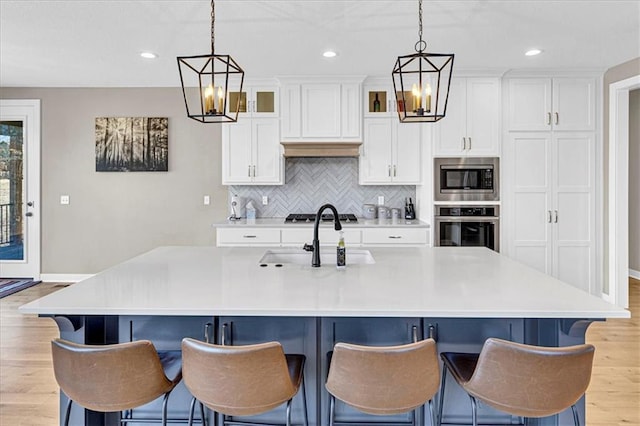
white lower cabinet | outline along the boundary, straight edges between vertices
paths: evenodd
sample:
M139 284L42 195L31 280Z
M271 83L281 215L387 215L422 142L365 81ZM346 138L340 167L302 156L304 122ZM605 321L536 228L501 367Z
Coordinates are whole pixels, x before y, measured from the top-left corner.
M367 228L362 230L362 241L363 245L383 245L396 246L409 245L413 246L418 245L428 245L428 228L422 228L411 229L405 228Z
M276 228L256 228L243 227L239 228L217 228L217 246L275 246L280 245L280 229Z
M503 196L503 212L508 216L503 220L506 252L508 256L588 292L595 292L596 263L595 252L596 248L595 227L596 220L595 179L595 135L591 132L524 132L511 134L505 148L503 166L505 189Z

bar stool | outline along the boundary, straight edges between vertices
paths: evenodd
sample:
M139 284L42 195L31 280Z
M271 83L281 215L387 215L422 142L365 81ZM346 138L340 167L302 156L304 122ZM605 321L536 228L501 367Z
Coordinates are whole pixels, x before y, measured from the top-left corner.
M89 345L79 344L60 339L54 339L51 344L54 374L59 387L69 399L66 410L64 425L68 425L73 401L87 409L100 412L123 412L144 405L164 395L161 419L126 419L121 417L121 423L160 422L166 426L167 420L167 402L170 393L180 381L182 376L180 371L172 381L166 377L163 364L153 344L147 340L109 345ZM170 362L180 361L178 357Z
M575 405L585 392L590 381L594 352L594 346L587 344L565 347L544 347L521 344L494 338L488 338L479 354L445 352L440 355L444 364L442 375L438 418L441 425L446 375L447 371L451 372L454 379L470 395L472 410L472 425L477 426L477 400L508 414L527 418L545 417L557 414L571 407L575 425L580 426L579 418Z
M438 389L439 373L439 365L437 357L436 344L433 339L426 339L418 342L396 346L377 347L340 343L335 344L330 365L326 388L330 394L330 426L338 424L335 420L335 402L336 398L361 412L378 416L413 412L410 424L415 425L415 411L428 402L431 424L435 425L434 413L432 399ZM384 421L384 425L397 424ZM351 426L355 422L348 422Z
M304 380L304 364L306 359L304 355L285 355L280 343L274 342L240 346L226 346L207 343L186 337L182 342L183 366L185 385L193 396L190 413L190 426L196 400L213 410L223 415L223 424L250 425L256 423L229 420L226 416L252 416L269 411L286 402L286 425L291 426L291 401L301 388L304 412L304 425L308 426L308 418Z

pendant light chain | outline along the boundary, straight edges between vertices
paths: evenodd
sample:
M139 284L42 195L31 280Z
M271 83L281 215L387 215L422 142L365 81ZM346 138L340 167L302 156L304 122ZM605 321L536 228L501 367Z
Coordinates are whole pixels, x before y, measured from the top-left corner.
M215 0L211 0L211 50L212 56L215 52L215 4Z
M416 52L421 53L426 49L426 43L423 39L423 19L422 0L419 0L419 32L418 30L419 41L415 44L415 48Z

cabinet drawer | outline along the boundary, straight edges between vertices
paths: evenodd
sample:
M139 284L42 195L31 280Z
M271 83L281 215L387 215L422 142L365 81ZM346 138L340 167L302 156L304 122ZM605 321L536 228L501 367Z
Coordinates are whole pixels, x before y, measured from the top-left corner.
M306 243L311 243L313 239L313 227L308 228L282 229L281 239L282 245L302 245ZM319 229L319 238L321 246L336 246L339 239L339 232L332 228ZM350 246L360 245L361 241L360 230L350 229L343 229L344 233L345 245Z
M364 245L371 244L398 245L428 245L428 229L424 228L413 229L399 228L382 228L374 229L362 229L362 242Z
M280 245L280 229L258 228L217 228L217 246L255 245Z

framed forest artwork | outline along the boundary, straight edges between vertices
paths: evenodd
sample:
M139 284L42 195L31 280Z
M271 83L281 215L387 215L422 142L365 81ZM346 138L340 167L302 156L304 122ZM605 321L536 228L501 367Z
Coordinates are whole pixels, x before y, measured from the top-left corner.
M95 135L96 171L102 172L168 171L168 118L164 117L97 117L95 121Z

